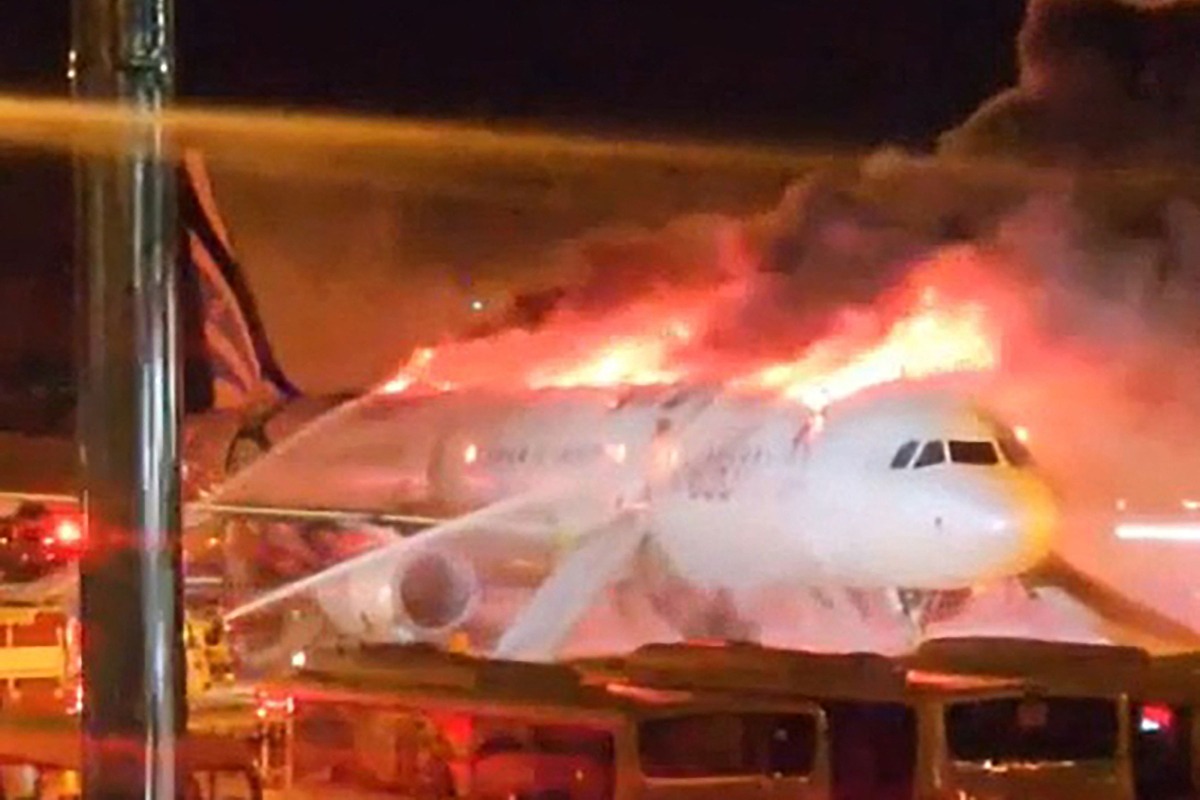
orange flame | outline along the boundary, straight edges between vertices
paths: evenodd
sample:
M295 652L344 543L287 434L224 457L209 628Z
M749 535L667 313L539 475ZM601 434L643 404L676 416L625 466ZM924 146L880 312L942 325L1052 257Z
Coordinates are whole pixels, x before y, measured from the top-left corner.
M988 370L998 363L998 350L987 330L985 313L980 306L968 305L957 308L924 308L897 320L878 343L855 352L836 337L820 341L796 361L774 364L749 377L735 382L735 386L750 386L777 391L816 410L871 387L902 380L916 380L946 373Z
M686 377L682 369L670 367L668 363L673 349L690 338L690 327L681 322L663 327L663 331L644 336L621 337L602 347L579 363L567 366L563 369L546 369L534 373L528 384L533 388L560 388L580 386L610 387L623 385L642 386L676 383Z
M606 319L565 321L535 332L509 331L487 339L452 343L436 348L419 348L401 370L378 389L391 394L415 391L419 388L447 391L460 388L486 386L523 386L535 389L587 386L599 387L668 384L688 378L687 371L676 362L678 351L690 342L700 320L708 311L709 299L679 296L636 305Z
M844 314L830 334L802 348L797 357L768 363L747 357L730 361L728 353L718 353L697 336L731 298L744 296L745 285L731 283L707 295L677 293L632 306L601 320L560 319L535 332L511 331L485 339L418 349L398 374L379 389L387 393L413 392L419 387L441 391L476 386L544 388L646 386L716 378L735 391L776 393L817 410L870 387L903 380L917 380L941 374L990 370L999 364L999 306L968 295L981 287L970 278L977 270L978 254L956 251L940 254L910 273L911 281L868 310Z

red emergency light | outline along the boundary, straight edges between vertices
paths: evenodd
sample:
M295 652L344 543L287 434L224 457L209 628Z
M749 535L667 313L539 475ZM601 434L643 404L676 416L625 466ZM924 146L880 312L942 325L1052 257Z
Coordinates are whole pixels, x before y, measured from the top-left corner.
M1165 732L1172 728L1174 721L1174 712L1169 706L1153 704L1142 707L1140 716L1139 731L1146 733Z
M54 537L60 544L67 545L75 545L81 543L83 539L83 532L81 523L77 520L73 518L60 518L54 526Z

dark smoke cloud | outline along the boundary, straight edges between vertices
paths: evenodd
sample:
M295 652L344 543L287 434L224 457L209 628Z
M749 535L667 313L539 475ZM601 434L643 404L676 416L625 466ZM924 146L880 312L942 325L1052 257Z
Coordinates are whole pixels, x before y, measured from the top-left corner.
M1018 42L1020 78L1017 86L984 104L964 125L942 137L943 152L970 156L1015 155L1056 165L1102 161L1140 162L1160 165L1200 162L1200 71L1200 4L1185 1L1135 4L1113 0L1031 0Z

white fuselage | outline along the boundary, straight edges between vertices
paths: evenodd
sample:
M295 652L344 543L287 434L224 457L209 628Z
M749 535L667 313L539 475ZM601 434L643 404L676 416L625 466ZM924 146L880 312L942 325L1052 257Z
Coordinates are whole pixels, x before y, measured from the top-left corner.
M850 401L819 418L791 402L699 388L691 390L647 390L622 397L610 391L578 389L501 395L460 393L421 397L373 396L339 411L232 482L220 501L382 509L421 501L462 510L478 509L527 492L563 486L553 520L567 537L619 507L640 508L653 540L678 575L699 585L737 590L778 582L863 588L954 589L1018 573L1042 558L1049 548L1050 493L1032 471L998 456L994 464L943 463L893 469L892 458L902 444L960 441L996 446L997 425L971 404L954 396L901 393Z

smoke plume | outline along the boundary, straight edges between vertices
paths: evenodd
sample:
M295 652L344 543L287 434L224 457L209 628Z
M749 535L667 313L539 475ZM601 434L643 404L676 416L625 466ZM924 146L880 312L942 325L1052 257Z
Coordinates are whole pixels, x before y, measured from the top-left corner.
M1018 43L1021 65L1019 84L986 102L962 126L946 133L932 155L883 150L855 163L813 173L787 190L776 208L748 218L691 218L659 231L639 231L614 239L581 239L559 248L578 280L562 288L531 327L571 324L569 314L601 315L628 308L631 299L686 288L739 285L705 317L700 343L712 358L785 357L853 326L867 342L897 316L896 295L927 284L988 307L1004 350L998 370L965 381L1031 435L1035 451L1073 505L1110 508L1115 497L1178 508L1179 498L1200 494L1200 449L1184 445L1200 435L1200 184L1194 173L1200 158L1200 5L1193 2L1127 4L1114 0L1032 0Z
M1200 49L1200 2L1127 3L1116 0L1031 0L1019 39L1020 73L1017 85L986 101L929 154L888 149L811 171L762 211L746 212L748 192L713 193L681 206L720 209L640 226L612 223L586 232L562 208L531 216L496 208L464 228L460 246L423 259L421 238L464 223L464 209L396 206L369 219L370 237L321 249L306 242L339 240L325 231L300 236L291 251L246 252L247 264L270 260L311 262L303 272L322 302L354 308L377 329L370 365L382 379L412 345L434 346L445 363L504 379L508 364L528 362L540 353L559 366L597 339L643 329L646 318L668 326L673 311L686 310L686 333L670 343L672 360L728 373L728 364L802 358L811 346L831 339L869 347L928 289L946 301L984 307L1002 351L995 370L963 379L1031 435L1033 450L1073 502L1098 507L1126 495L1167 504L1200 489L1200 449L1180 445L1200 438L1200 304ZM296 314L273 316L266 302L267 328L290 328L281 357L325 347L331 363L350 351L351 338ZM279 217L313 218L314 230L351 210L340 201ZM365 278L348 281L321 265L348 259L370 265ZM482 240L510 245L503 255L481 251ZM434 277L461 271L471 277L449 283ZM552 232L570 231L549 249L542 245ZM619 196L628 204L642 202L635 188ZM396 273L394 262L426 265Z

